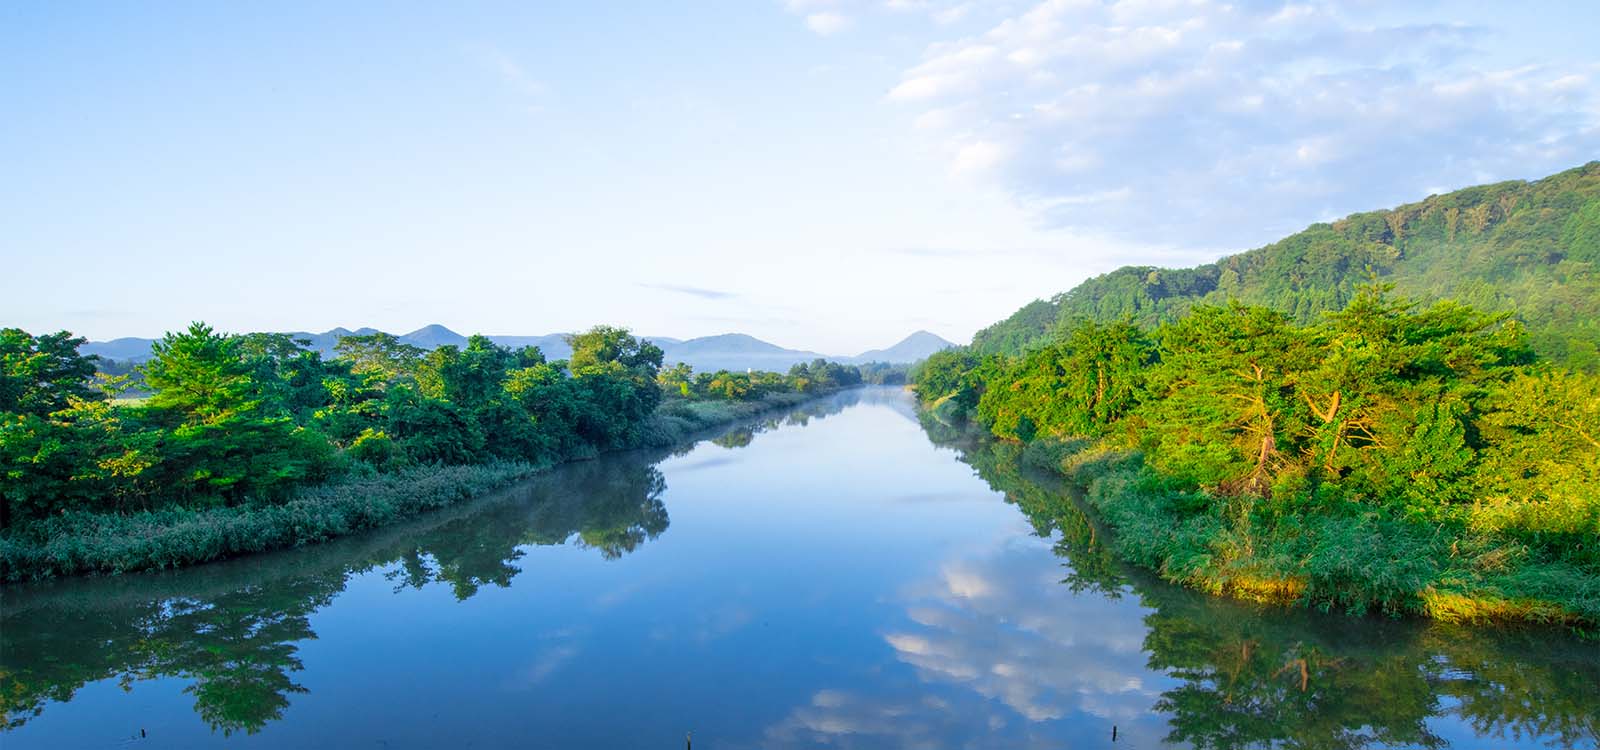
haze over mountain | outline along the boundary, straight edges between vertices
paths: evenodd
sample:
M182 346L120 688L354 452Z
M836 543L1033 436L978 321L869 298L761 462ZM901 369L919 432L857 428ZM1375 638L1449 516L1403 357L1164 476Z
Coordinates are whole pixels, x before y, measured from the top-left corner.
M758 369L783 372L795 364L821 358L843 363L885 362L896 364L908 364L955 344L926 331L917 331L894 345L853 355L829 355L807 350L788 349L742 333L731 333L686 339L656 336L645 336L663 350L665 363L686 362L697 371ZM83 352L115 360L141 362L150 358L150 348L156 339L142 338L121 338L103 342L90 342L82 347ZM567 359L572 353L561 332L543 335L489 335L490 339L503 347L537 346L549 359ZM442 325L431 324L397 337L401 342L425 349L446 345L464 346L469 338ZM339 338L352 335L370 335L379 331L366 327L354 330L339 327L323 332L290 332L291 337L310 341L309 347L331 357Z

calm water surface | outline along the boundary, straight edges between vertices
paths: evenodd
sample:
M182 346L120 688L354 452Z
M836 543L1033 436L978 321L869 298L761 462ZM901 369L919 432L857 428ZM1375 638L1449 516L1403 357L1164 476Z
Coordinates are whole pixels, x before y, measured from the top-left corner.
M1596 747L1600 708L1600 646L1551 631L1488 632L1258 609L1180 591L1125 569L1104 552L1101 533L1051 481L1019 470L1009 447L969 443L919 425L908 396L887 388L844 393L672 454L631 454L570 466L502 493L395 528L330 544L168 573L67 581L5 590L0 625L0 744L7 750L86 747L679 748L689 730L697 748L872 747L1117 748L1278 746L1304 748L1419 747Z

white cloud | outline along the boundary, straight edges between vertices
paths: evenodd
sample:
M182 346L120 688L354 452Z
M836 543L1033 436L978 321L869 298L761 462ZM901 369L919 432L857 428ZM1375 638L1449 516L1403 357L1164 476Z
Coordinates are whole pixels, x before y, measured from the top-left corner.
M943 25L953 24L966 18L972 8L971 3L963 3L956 5L936 10L931 12L931 18L937 23Z
M954 149L955 153L952 160L952 169L959 173L979 172L993 169L1002 164L1010 155L1010 148L1002 143L981 140L958 145Z
M1059 582L1059 559L1044 539L1009 540L974 556L947 561L938 576L907 591L907 628L882 636L895 659L912 668L921 682L915 688L866 694L823 688L766 732L766 747L984 747L1061 748L1064 726L1099 720L1117 724L1130 746L1155 746L1168 731L1166 716L1154 709L1161 693L1179 682L1149 666L1144 644L1146 609L1130 597L1111 604L1098 594L1079 595Z
M850 25L849 19L845 16L836 12L827 11L810 14L805 17L805 24L811 31L824 36L834 34L844 30Z
M917 601L912 619L924 627L923 632L889 634L885 639L901 660L914 666L930 681L957 683L1004 704L1028 721L1050 721L1078 711L1122 718L1146 714L1166 679L1143 668L1141 608L1130 602L1110 607L1097 594L1081 598L1059 583L1050 565L1042 564L1052 553L1046 548L1020 544L1003 547L990 556L946 564L941 585L929 588L927 598ZM960 581L985 581L982 596L973 596ZM1088 630L1080 624L1092 618L1099 626Z
M952 172L986 174L1047 222L1142 241L1240 249L1273 239L1326 216L1423 198L1424 187L1537 176L1577 165L1600 154L1600 92L1593 84L1597 68L1536 65L1484 70L1478 48L1496 37L1456 23L1395 23L1379 17L1373 3L1194 0L1047 0L1022 7L983 5L981 17L967 4L890 1L895 10L985 20L976 32L954 33L923 23L934 38L887 92L887 101L911 113L915 131L948 159Z
M804 24L815 33L829 35L851 28L860 20L869 25L873 19L919 20L935 27L951 27L977 15L974 11L982 7L997 10L1006 7L1003 3L979 3L968 0L784 0L783 5L789 12L801 17Z

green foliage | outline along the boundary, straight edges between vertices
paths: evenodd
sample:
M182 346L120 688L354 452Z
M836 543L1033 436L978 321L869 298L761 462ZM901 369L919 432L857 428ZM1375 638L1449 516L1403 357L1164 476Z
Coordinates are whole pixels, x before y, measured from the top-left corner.
M1260 308L1246 308L1236 303L1225 308L1203 308L1161 331L1161 364L1150 374L1148 400L1142 416L1150 425L1160 425L1142 437L1152 455L1152 463L1172 477L1194 484L1263 494L1284 466L1287 437L1304 432L1292 383L1294 374L1304 370L1313 359L1312 342L1282 314Z
M182 426L220 423L238 417L247 417L264 410L262 382L256 369L244 356L242 339L218 333L205 324L196 322L184 333L171 333L152 346L153 358L144 368L145 380L155 391L148 405Z
M980 361L971 351L963 347L954 347L934 353L913 368L910 374L910 380L921 401L928 402L947 397L964 409L974 408L980 396L979 384L972 374Z
M616 363L629 370L642 369L653 375L662 365L662 350L651 342L634 338L627 330L606 326L598 326L588 332L566 336L566 343L573 349L569 365L575 373L591 366L601 366Z
M0 328L0 412L26 414L42 417L68 407L73 400L95 400L104 398L104 394L90 385L98 357L80 355L77 350L86 340L73 337L65 331L35 337L17 328Z
M1035 434L1083 436L1098 434L1102 427L1118 421L1136 405L1143 388L1143 369L1153 355L1153 348L1142 332L1127 322L1105 325L1088 322L1074 329L1064 341L1032 351L1020 359L991 358L976 373L984 383L1004 383L1004 387L984 388L975 408L979 416L1002 436L1029 440ZM949 381L952 372L928 370L923 371ZM958 398L969 398L973 390L958 384ZM939 363L945 368L961 360L954 359Z
M340 359L349 362L351 370L356 374L371 375L382 381L395 381L414 376L425 354L424 350L401 342L393 335L381 332L369 335L356 335L340 337L335 347Z

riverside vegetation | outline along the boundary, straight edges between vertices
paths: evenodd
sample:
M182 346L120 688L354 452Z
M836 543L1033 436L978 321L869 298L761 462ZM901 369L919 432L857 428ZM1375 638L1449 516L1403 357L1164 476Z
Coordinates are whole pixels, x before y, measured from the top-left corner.
M149 398L119 399L131 376L96 374L96 358L78 353L84 341L65 332L35 336L13 327L0 333L0 580L171 567L336 537L459 501L562 462L618 450L678 443L694 432L863 382L861 369L820 360L781 373L693 373L685 364L663 369L661 349L620 329L603 326L569 338L571 360L547 361L535 346L513 351L480 336L425 352L385 334L345 337L331 360L284 334L225 335L199 322L154 344L153 358L136 373ZM903 371L880 367L868 371L873 379L903 377Z
M945 745L1023 746L1042 737L1062 746L1121 727L1120 746L1353 748L1531 745L1589 749L1600 739L1600 649L1543 628L1483 629L1432 622L1334 618L1231 601L1169 585L1119 559L1103 526L1062 480L1026 466L1019 443L981 439L926 418L918 431L910 399L887 390L859 389L750 419L714 441L622 453L565 466L484 498L325 544L152 575L94 577L8 587L1 613L0 744L14 749L76 746L136 721L158 742L186 746L229 744L253 733L272 746L380 744L388 738L467 744L475 727L509 731L537 725L559 747L639 747L678 736L684 710L625 712L599 729L562 727L559 717L594 714L619 701L615 663L629 663L629 701L668 706L687 692L693 704L719 707L694 724L694 737L775 748L820 746L864 704L875 718L855 740L942 739ZM519 683L530 652L565 659L551 679ZM436 728L412 718L442 694L473 710L442 712ZM904 701L907 658L939 700ZM819 647L850 655L819 678L813 655ZM756 616L718 615L720 601L755 607ZM1072 709L1086 700L1121 707L1110 716ZM331 730L311 718L335 713L351 717ZM798 706L806 722L772 722ZM820 683L831 686L821 700L803 698ZM680 634L690 647L662 648ZM850 461L817 460L830 451Z
M1462 191L1389 212L1363 214L1191 272L1126 268L1023 311L979 334L972 346L934 355L911 375L920 399L933 415L957 423L969 418L995 437L1024 444L1023 459L1067 475L1084 486L1086 499L1115 532L1116 553L1169 579L1217 594L1362 612L1414 613L1451 621L1525 620L1594 628L1600 621L1600 381L1596 374L1597 266L1600 262L1600 162L1535 183L1510 183ZM1463 270L1460 276L1429 274L1417 254ZM1487 305L1489 312L1448 298L1451 293ZM1395 287L1428 299L1408 301Z

